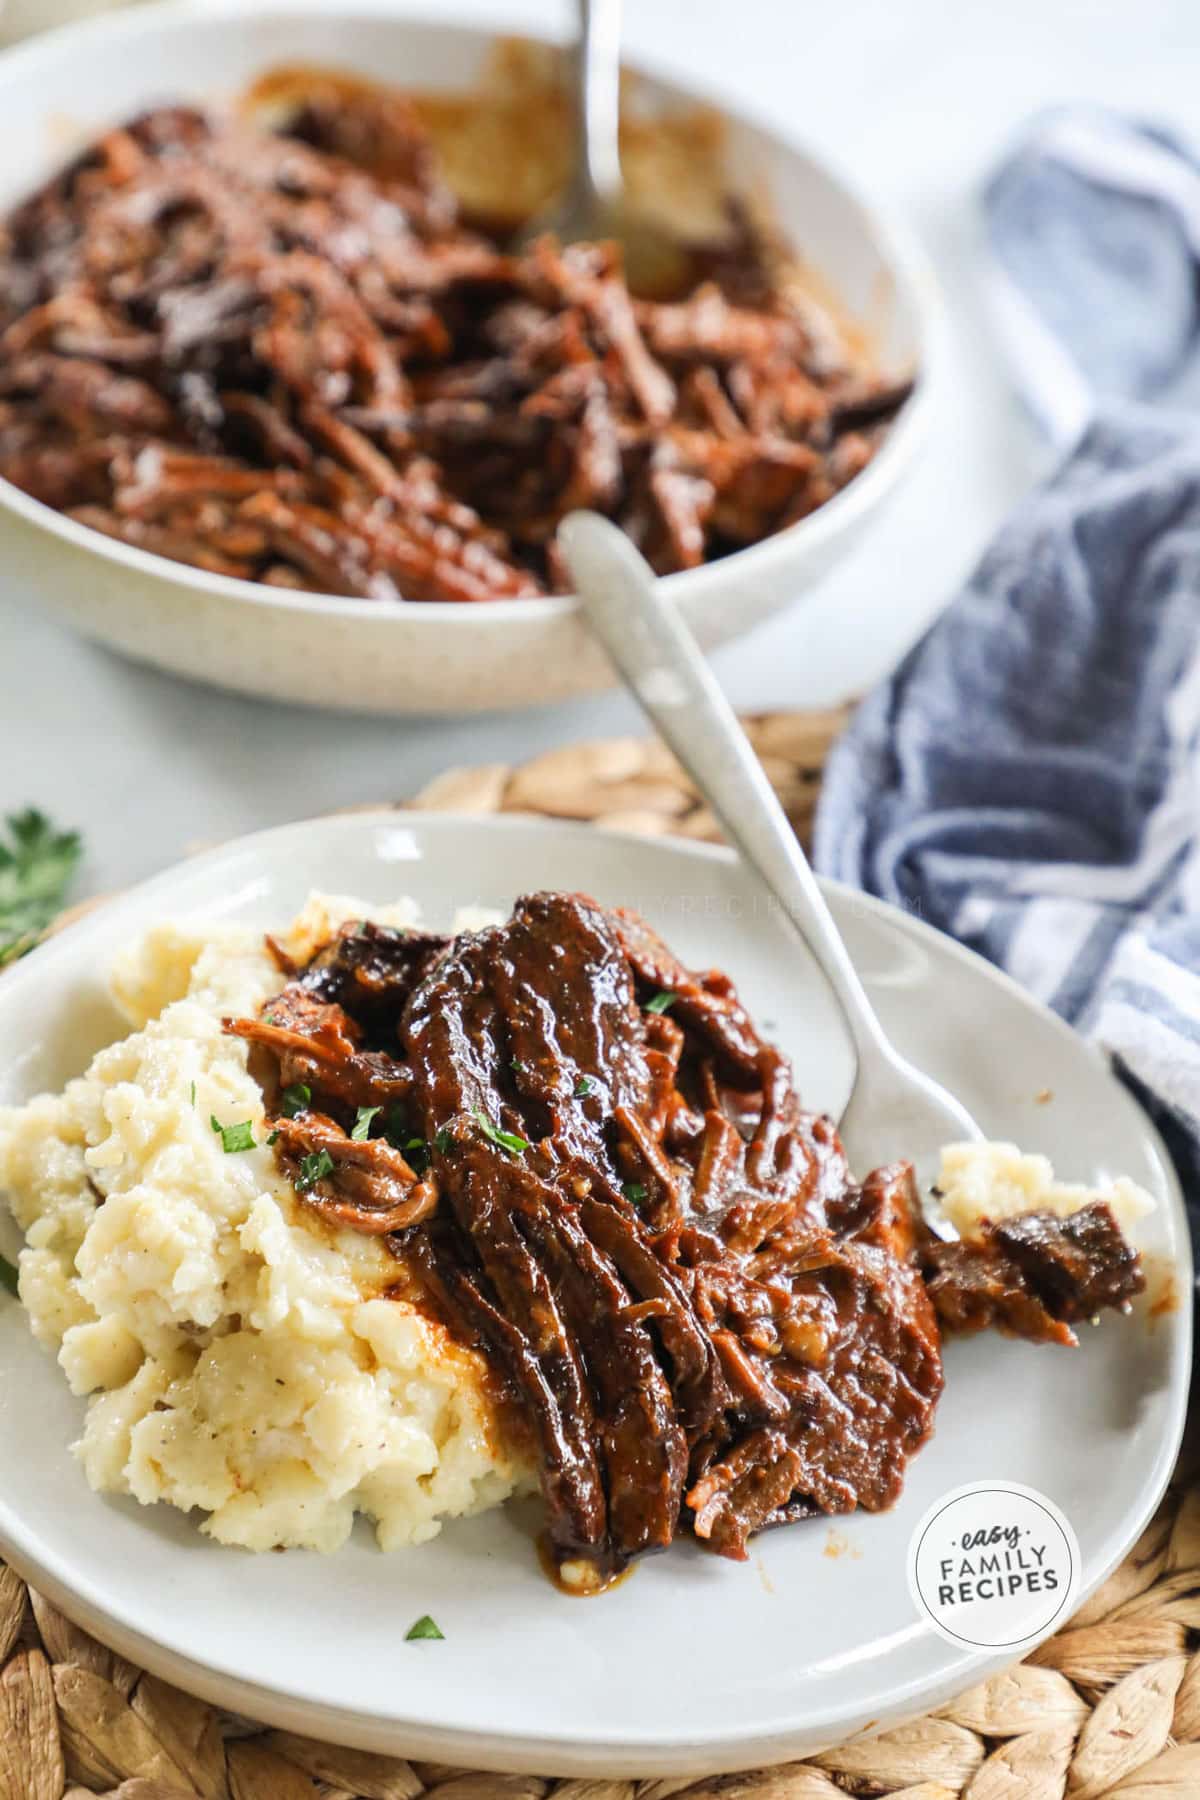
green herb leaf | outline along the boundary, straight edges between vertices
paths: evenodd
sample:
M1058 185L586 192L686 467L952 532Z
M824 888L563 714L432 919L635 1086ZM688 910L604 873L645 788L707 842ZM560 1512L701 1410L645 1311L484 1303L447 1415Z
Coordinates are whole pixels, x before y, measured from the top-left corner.
M278 1129L270 1131L265 1141L268 1147L274 1146L279 1139L280 1133Z
M388 1142L397 1150L405 1150L416 1144L424 1144L424 1140L414 1136L411 1126L406 1119L403 1107L398 1103L394 1103L385 1112L383 1118L383 1133Z
M418 1176L423 1176L428 1170L430 1162L429 1146L425 1140L419 1137L411 1137L402 1145L397 1145L403 1152L410 1166Z
M453 1146L454 1140L448 1127L442 1127L436 1134L434 1140L434 1146L439 1153L444 1155L449 1153Z
M595 1084L591 1077L585 1074L579 1077L575 1086L574 1093L575 1097L584 1097L592 1092Z
M517 1155L521 1154L529 1148L529 1144L523 1137L500 1129L494 1126L482 1110L476 1109L473 1115L487 1139L512 1154Z
M513 1071L518 1073L522 1073L526 1066L522 1059L514 1057L511 1061L510 1065Z
M327 1149L323 1149L318 1152L308 1153L302 1158L296 1185L301 1192L307 1192L318 1182L333 1172L335 1165L332 1157Z
M444 1641L444 1635L432 1617L427 1614L418 1619L405 1634L405 1641L437 1640Z
M252 1124L249 1120L226 1126L222 1125L215 1115L210 1115L210 1123L213 1131L221 1137L223 1149L227 1153L246 1151L255 1147Z
M194 1108L196 1101L196 1086L195 1081L192 1081L190 1085L190 1103Z
M643 1011L654 1014L665 1014L675 1002L678 996L673 992L666 991L660 991L645 1003Z
M378 1105L373 1107L358 1107L356 1115L356 1120L350 1135L353 1141L362 1142L368 1139L371 1122L382 1109Z
M60 909L81 855L81 840L77 832L57 832L46 817L34 808L7 817L8 844L0 840L0 966L15 960L32 948Z
M312 1098L311 1090L306 1084L298 1083L285 1088L282 1095L282 1110L285 1117L293 1118L309 1107Z
M0 1256L0 1285L8 1291L14 1298L18 1296L18 1270L4 1258Z
M648 1191L645 1185L641 1183L630 1182L624 1185L622 1191L626 1199L637 1206L646 1200Z

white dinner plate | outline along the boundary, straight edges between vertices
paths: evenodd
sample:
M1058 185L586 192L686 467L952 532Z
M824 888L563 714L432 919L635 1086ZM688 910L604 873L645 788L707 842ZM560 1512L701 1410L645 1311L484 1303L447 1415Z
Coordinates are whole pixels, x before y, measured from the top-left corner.
M936 1499L964 1483L1001 1477L1039 1488L1064 1510L1081 1540L1083 1595L1127 1552L1162 1494L1180 1441L1190 1360L1190 1256L1181 1196L1156 1132L1095 1052L983 962L908 916L834 887L829 897L871 995L902 1050L956 1090L988 1133L1049 1154L1065 1178L1129 1174L1158 1198L1143 1238L1158 1279L1173 1264L1178 1305L1103 1320L1074 1353L983 1336L949 1346L935 1438L913 1462L903 1497L891 1513L803 1523L759 1539L741 1566L682 1542L597 1600L564 1598L538 1570L528 1518L508 1508L450 1526L428 1546L383 1555L364 1526L338 1554L253 1555L216 1546L177 1510L93 1495L69 1452L83 1409L27 1331L23 1311L0 1298L0 1551L74 1618L128 1657L216 1702L307 1734L459 1764L589 1775L702 1773L788 1758L939 1704L1006 1660L951 1647L917 1618L906 1584L906 1549L915 1525ZM378 813L286 826L194 859L96 911L0 977L0 1100L17 1100L76 1073L119 1025L104 995L104 969L122 943L161 916L216 915L268 926L286 921L314 886L380 902L408 893L437 924L466 902L503 907L532 887L576 888L642 909L687 961L729 970L759 1021L791 1052L808 1102L837 1112L847 1096L852 1065L836 1014L806 954L731 854L554 824ZM445 1642L405 1643L405 1625L425 1611L437 1617Z

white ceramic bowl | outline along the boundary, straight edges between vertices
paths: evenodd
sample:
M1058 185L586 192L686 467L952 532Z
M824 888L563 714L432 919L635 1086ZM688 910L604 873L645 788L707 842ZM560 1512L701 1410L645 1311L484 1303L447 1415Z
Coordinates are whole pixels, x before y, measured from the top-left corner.
M84 632L135 658L234 690L308 704L386 713L472 710L558 700L612 684L612 671L567 598L461 606L414 602L389 603L289 593L177 564L106 539L0 481L0 549L9 576ZM470 88L494 40L486 32L437 23L268 4L252 12L185 3L136 9L56 32L0 56L0 211L10 207L96 132L146 106L175 98L205 102L234 94L265 68L284 60L346 67L403 85L436 90ZM859 535L915 457L927 430L937 305L926 265L910 240L817 158L730 114L726 155L731 187L765 194L775 219L852 317L869 324L885 369L919 372L918 385L873 462L842 492L808 519L723 561L666 578L664 591L677 600L702 644L711 648L799 599ZM663 105L695 104L697 95L655 80L647 92ZM821 692L820 659L835 647L814 641L805 691ZM847 609L843 629L858 635L864 624Z

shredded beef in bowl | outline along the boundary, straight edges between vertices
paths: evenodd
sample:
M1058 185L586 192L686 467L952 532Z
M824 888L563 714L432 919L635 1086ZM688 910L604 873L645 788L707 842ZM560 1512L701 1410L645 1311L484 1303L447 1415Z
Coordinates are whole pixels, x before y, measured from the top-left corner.
M593 506L620 522L662 574L692 568L762 540L819 508L867 464L910 387L882 377L797 280L797 266L744 204L730 199L721 231L688 247L688 281L673 295L631 296L614 246L540 241L518 255L497 222L471 217L441 175L435 143L416 105L395 91L312 71L264 77L252 102L226 115L167 105L109 131L0 226L0 474L39 500L109 537L211 572L293 589L364 598L483 602L569 591L554 535L566 511Z

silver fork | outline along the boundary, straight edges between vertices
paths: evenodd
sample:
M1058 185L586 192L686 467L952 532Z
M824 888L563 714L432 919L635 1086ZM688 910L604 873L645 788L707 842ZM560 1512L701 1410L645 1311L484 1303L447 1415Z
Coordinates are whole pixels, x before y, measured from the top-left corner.
M577 36L570 67L575 113L575 143L573 171L564 192L547 211L527 222L517 236L517 246L524 246L546 232L565 244L581 241L616 241L621 246L627 282L636 293L669 293L683 284L688 272L686 252L663 227L630 202L622 172L619 143L621 0L577 0Z
M723 692L673 605L661 598L653 572L623 531L595 513L573 513L559 528L559 539L587 620L642 707L721 822L729 838L804 939L834 993L851 1036L857 1064L853 1089L839 1126L851 1165L858 1173L902 1156L912 1161L923 1184L933 1179L942 1145L983 1136L968 1110L936 1081L902 1057L887 1036L871 1004L818 883L771 786Z

